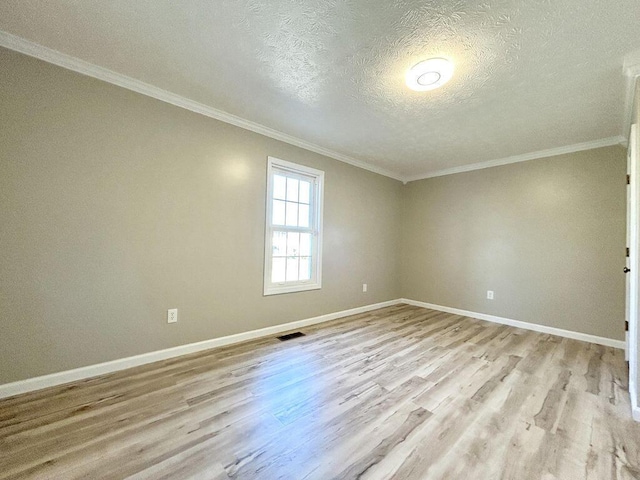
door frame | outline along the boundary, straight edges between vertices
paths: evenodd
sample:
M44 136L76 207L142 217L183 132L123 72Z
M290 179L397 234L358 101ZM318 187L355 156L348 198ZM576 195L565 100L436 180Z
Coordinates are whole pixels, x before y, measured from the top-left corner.
M627 347L629 363L629 391L631 399L632 413L634 419L640 422L640 407L638 403L638 386L640 382L639 362L640 328L639 324L640 296L639 288L640 284L640 202L640 154L639 150L637 124L632 124L630 134L628 152L628 186L627 207L628 211L627 222L627 236L629 255L626 259L626 267L630 270L626 274L627 291L626 296L626 314L628 323L627 342Z

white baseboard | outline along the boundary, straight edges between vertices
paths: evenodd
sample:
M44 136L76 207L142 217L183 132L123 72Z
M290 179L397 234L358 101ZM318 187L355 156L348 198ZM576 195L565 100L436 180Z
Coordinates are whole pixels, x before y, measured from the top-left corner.
M406 303L412 305L455 314L520 328L535 331L602 345L621 349L625 349L625 344L624 340L618 340L567 330L536 324L485 314L423 302L407 299L401 299L401 303Z
M45 388L85 379L179 356L254 339L304 327L401 303L401 300L391 300L301 320L250 331L156 351L79 368L0 385L0 399Z
M640 422L640 407L638 404L638 392L633 378L629 378L629 391L631 402L632 417L635 421Z
M274 326L161 350L70 370L0 385L0 399L16 395L106 374L150 363L201 351L263 337L377 309L402 303L470 317L529 330L556 335L617 348L625 349L625 341L607 338L490 315L407 299L396 299L337 312ZM634 419L640 421L640 408L632 395L632 406Z

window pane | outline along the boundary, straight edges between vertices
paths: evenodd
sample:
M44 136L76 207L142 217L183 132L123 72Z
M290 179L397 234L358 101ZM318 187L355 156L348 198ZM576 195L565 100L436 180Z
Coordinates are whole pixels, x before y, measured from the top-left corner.
M300 240L300 234L296 232L287 232L287 243L286 245L287 249L286 256L300 256L300 244L299 246Z
M273 192L273 198L278 199L285 200L286 190L286 177L279 175L274 175Z
M285 202L278 200L273 200L272 225L285 225Z
M273 256L286 256L287 234L286 232L273 232Z
M297 202L298 198L299 180L291 178L287 178L287 193L286 191L287 198L285 198L289 201Z
M309 227L310 223L309 206L304 204L299 204L299 226L302 227Z
M300 236L300 251L299 255L302 256L309 256L311 253L311 234L306 233L302 233Z
M285 281L286 258L282 257L279 258L275 257L272 260L272 283L281 283Z
M298 203L286 202L286 226L298 226Z
M299 202L309 204L310 202L310 183L306 181L300 181L300 187Z
M297 281L299 277L298 267L299 259L298 257L287 257L286 262L286 281L288 282L293 281Z
M299 280L303 281L304 280L309 280L311 272L311 257L301 257L299 264Z

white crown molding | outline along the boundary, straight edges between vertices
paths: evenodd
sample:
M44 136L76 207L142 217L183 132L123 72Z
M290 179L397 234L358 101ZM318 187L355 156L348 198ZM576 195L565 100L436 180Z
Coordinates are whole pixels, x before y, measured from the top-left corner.
M42 389L69 383L167 359L246 341L302 328L313 325L402 303L397 299L341 311L301 320L227 336L179 346L83 367L5 384L0 385L0 399Z
M629 136L631 125L633 122L634 101L636 84L637 79L640 78L640 63L635 64L625 65L623 71L625 79L625 100L623 118L622 132L626 142Z
M625 137L621 136L614 136L586 142L560 147L532 152L504 158L459 166L405 178L404 183L430 178L460 173L527 161L571 153L603 147L621 144L625 143Z
M640 76L640 63L636 64L628 65L625 66L624 71L625 77L630 77L634 78Z
M133 78L96 65L0 30L0 46L7 48L67 69L144 95L187 110L257 133L343 162L405 183L435 177L448 175L515 163L618 144L626 144L633 107L633 97L636 78L640 76L640 64L625 66L624 73L627 82L623 132L622 136L610 137L583 143L528 153L505 158L460 166L407 177L321 146L287 134L229 113L189 99Z
M619 340L578 332L537 324L525 322L492 315L480 313L449 307L413 300L402 298L399 303L406 303L410 305L421 307L473 318L524 329L558 336L602 345L620 349L625 349L625 340Z
M260 134L352 165L396 180L403 181L401 176L393 172L287 134L229 113L189 99L141 81L107 69L49 48L4 31L0 31L0 46L4 47L67 69L147 96L181 108Z

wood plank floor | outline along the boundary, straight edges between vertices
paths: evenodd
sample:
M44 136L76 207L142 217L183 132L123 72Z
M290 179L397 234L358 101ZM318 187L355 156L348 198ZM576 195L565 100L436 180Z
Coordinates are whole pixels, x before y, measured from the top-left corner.
M563 479L640 479L640 426L631 420L624 354L619 350L405 305L399 305L304 329L307 336L285 342L268 338L191 355L0 401L0 478L266 479Z

